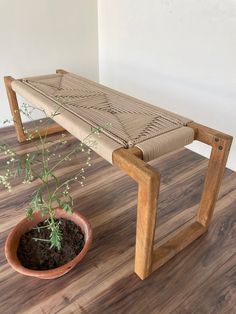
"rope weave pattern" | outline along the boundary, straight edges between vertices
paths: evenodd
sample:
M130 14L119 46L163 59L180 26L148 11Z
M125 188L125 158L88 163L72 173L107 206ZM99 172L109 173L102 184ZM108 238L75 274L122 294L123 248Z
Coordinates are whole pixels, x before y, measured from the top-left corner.
M126 95L112 90L106 87L78 76L70 73L64 74L57 74L41 77L29 79L24 79L21 81L55 102L60 106L82 119L94 127L103 127L102 132L117 142L125 147L131 147L137 144L160 135L182 127L191 121L152 105L148 104Z

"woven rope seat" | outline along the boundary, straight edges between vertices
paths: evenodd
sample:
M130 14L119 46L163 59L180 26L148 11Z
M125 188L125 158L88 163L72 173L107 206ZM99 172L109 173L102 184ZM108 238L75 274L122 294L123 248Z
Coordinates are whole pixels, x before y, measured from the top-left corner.
M102 134L96 139L97 143L95 150L103 157L112 163L112 154L115 149L122 147L128 148L136 146L143 152L143 160L148 161L153 160L159 156L184 146L192 142L194 138L194 131L185 125L191 120L121 93L71 73L59 73L55 74L26 78L12 82L12 86L13 90L23 97L33 105L45 110L49 116L56 110L61 114L54 117L54 120L75 136L82 139L91 132L91 127L102 127Z

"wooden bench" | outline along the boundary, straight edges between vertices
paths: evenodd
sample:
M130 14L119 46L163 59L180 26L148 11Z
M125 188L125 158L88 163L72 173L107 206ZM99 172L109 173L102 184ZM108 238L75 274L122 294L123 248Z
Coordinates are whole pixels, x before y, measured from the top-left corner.
M171 258L207 231L212 217L233 137L194 122L191 120L136 99L71 73L57 69L56 74L27 78L16 80L11 77L5 77L5 83L12 115L14 120L17 137L20 142L24 142L26 138L20 113L16 94L20 95L32 105L44 109L49 115L59 108L61 114L54 116L55 123L47 130L47 135L59 132L65 129L80 140L91 132L91 126L102 126L103 130L101 135L97 138L98 145L94 150L111 163L121 169L138 183L138 194L137 221L134 271L141 279L145 279L150 273L164 264ZM160 173L146 162L191 143L194 139L212 147L208 168L205 179L204 188L196 217L196 221L163 244L155 251L153 251L153 243L157 213L157 206L160 184ZM46 131L43 127L39 134L44 135ZM110 127L104 127L106 122L110 122Z

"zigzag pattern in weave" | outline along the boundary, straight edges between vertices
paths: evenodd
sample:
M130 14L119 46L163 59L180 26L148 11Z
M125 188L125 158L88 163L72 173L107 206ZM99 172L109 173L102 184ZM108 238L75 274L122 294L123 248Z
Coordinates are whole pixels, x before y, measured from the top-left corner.
M104 133L125 147L131 147L136 144L183 126L185 124L173 115L163 112L158 108L151 105L147 106L125 97L121 94L110 91L105 88L79 77L74 77L67 74L57 74L51 77L35 80L26 80L23 82L55 102L60 106L82 119L94 127L102 127Z

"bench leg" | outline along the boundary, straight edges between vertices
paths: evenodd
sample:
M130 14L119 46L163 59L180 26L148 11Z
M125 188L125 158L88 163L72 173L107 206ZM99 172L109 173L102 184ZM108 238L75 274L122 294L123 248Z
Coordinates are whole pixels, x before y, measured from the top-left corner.
M135 256L135 273L142 279L148 277L150 273L163 265L178 253L206 232L209 226L214 210L223 176L232 140L231 136L219 132L198 124L192 123L188 126L193 128L195 132L195 139L212 146L212 150L205 179L204 187L199 207L197 214L196 221L186 227L155 250L153 250L156 219L157 203L160 185L160 176L157 171L142 160L142 154L140 150L136 149L119 149L113 152L113 163L123 170L138 183L138 196L137 219Z
M11 88L11 84L14 80L12 77L8 76L6 77L4 77L4 81L8 98L9 103L11 112L13 119L14 124L16 132L17 138L19 142L23 142L26 141L26 136L23 129L23 126L19 109L19 107L15 91Z
M136 233L135 260L135 265L134 269L136 273L142 279L146 278L152 271L152 264L153 252L155 229L156 225L157 207L157 201L159 192L160 182L159 178L149 178L146 183L139 183L138 190L137 222Z
M18 103L17 97L15 91L12 89L11 84L13 80L15 79L10 76L5 76L4 79L7 94L10 107L13 119L16 132L17 138L19 142L24 142L28 139L27 138L26 134L25 134ZM40 128L37 132L34 132L34 130L30 130L33 136L33 138L38 138L39 136L43 136L52 134L64 131L65 130L61 126L56 123L52 123L49 127L44 127Z
M233 138L230 136L217 131L195 123L191 123L189 126L193 128L196 132L195 139L211 146L212 148L209 162L207 172L205 178L204 186L200 203L199 208L197 214L197 221L202 225L208 229L213 214L219 191L220 187L223 177L225 168Z
M138 183L138 197L137 214L136 235L135 258L135 265L134 269L136 273L141 279L145 279L152 271L154 237L156 224L157 202L159 193L160 181L160 174L153 168L140 159L141 155L141 151L134 149L129 150L121 148L117 150L113 153L113 163L123 170Z

